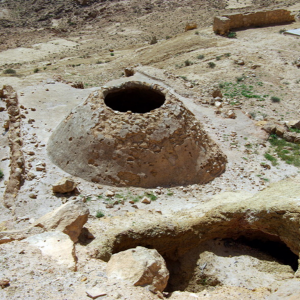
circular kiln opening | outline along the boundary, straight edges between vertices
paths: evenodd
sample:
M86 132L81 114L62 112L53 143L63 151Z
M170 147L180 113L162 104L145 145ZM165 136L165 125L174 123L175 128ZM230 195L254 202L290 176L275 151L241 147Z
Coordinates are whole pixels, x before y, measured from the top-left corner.
M140 87L127 87L120 90L114 91L109 92L105 97L104 101L107 106L114 110L121 112L125 112L130 111L134 113L146 113L150 111L160 107L164 104L165 100L165 96L158 91L152 89Z

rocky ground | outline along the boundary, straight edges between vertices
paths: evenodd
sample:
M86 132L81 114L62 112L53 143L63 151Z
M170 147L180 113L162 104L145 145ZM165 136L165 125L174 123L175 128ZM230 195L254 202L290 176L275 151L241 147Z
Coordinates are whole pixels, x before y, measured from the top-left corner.
M275 149L268 141L269 134L261 128L268 123L282 124L299 118L299 42L299 37L283 34L283 30L299 28L299 21L291 24L237 31L237 38L231 39L215 35L212 30L213 17L228 11L248 11L255 8L285 6L297 14L300 8L296 1L201 1L148 1L141 4L134 1L91 1L86 3L66 1L60 5L53 1L32 1L32 10L27 11L19 1L0 1L0 86L11 85L16 90L20 118L8 129L6 124L9 117L5 97L0 102L1 143L0 168L5 176L0 182L1 196L5 192L13 163L11 142L18 144L24 159L24 182L11 202L4 197L0 205L0 242L1 246L0 295L4 299L39 299L42 290L44 299L84 299L92 288L100 289L104 299L156 299L161 296L176 299L221 299L253 299L293 299L291 295L297 295L299 282L290 262L283 262L275 255L235 238L242 235L265 241L282 242L293 252L287 252L288 258L299 253L299 228L293 225L298 221L299 168L281 159ZM47 143L56 126L78 105L102 85L115 85L125 81L124 72L125 67L133 67L136 73L132 79L161 85L177 96L194 115L227 157L226 172L208 184L147 189L130 187L120 188L92 183L75 176L77 191L64 194L53 194L52 185L61 178L70 176L52 163L47 154ZM138 245L157 249L166 261L171 275L165 294L154 294L141 287L133 287L130 283L108 278L105 271L107 258L112 254ZM51 254L59 246L52 243L52 236L43 236L48 230L35 224L38 219L61 205L74 201L84 202L90 213L82 234L75 246L66 234L53 238L64 241L66 258L56 257ZM195 223L216 226L204 239L198 228L189 228L192 218ZM228 230L223 232L215 219L229 221ZM183 31L187 22L196 22L199 28L189 31ZM172 237L177 249L163 249L162 244L169 245L168 235ZM198 233L199 240L189 237L185 240L182 236L191 231ZM84 90L72 87L74 82L83 82ZM300 159L297 151L291 153L295 164ZM50 245L50 255L44 248L39 239ZM153 232L144 240L139 238L144 232ZM178 254L185 243L193 246ZM151 200L148 204L140 202L145 195ZM35 226L25 234L22 229ZM291 151L291 145L285 145L285 151ZM6 277L11 285L1 283ZM238 233L234 230L239 226L244 229ZM18 135L11 141L12 131ZM279 216L278 222L272 223L275 216ZM38 242L29 239L38 235ZM150 43L154 36L158 43ZM260 218L266 222L255 224ZM7 75L9 69L16 71ZM266 234L262 237L256 231ZM129 232L133 232L133 242Z

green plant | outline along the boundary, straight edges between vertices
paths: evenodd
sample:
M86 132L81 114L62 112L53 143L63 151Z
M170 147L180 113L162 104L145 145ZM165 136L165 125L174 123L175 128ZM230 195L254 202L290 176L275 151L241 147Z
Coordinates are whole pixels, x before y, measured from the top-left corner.
M199 35L199 31L197 31L196 30L195 35Z
M278 97L272 96L271 99L272 102L274 103L278 103L282 100Z
M95 64L102 64L104 62L99 60L95 62L97 63Z
M157 196L152 193L154 192L146 192L145 195L146 196L149 198L150 198L151 201L153 201L157 200Z
M39 72L39 68L35 68L33 72L36 73L38 73Z
M2 72L5 74L9 74L12 75L16 74L16 71L14 69L8 68L10 69L6 69Z
M125 197L121 194L115 194L115 196L113 197L120 199Z
M208 65L210 68L215 68L216 64L213 62L209 62Z
M193 63L189 60L187 60L184 62L185 66L191 66Z
M231 53L225 53L225 55L224 53L225 57L230 57L231 55Z
M86 200L87 202L91 201L92 197L88 196L90 197L86 197Z
M216 59L217 61L221 60L222 56L217 56Z
M286 30L286 29L281 29L280 28L279 33L282 34L287 31Z
M111 52L110 55L113 56L114 56L114 52Z
M99 209L96 213L96 217L99 218L101 218L105 216L105 214L100 210Z
M4 174L2 170L0 168L0 178L1 180L4 176Z
M300 133L300 129L294 128L289 128L289 131L292 132Z
M186 76L178 76L181 78L186 81L188 80Z
M204 59L205 56L203 55L199 55L198 54L197 59Z
M230 31L227 35L228 38L236 38L237 36L236 32L232 32Z
M278 163L276 158L269 153L265 153L264 156L265 158L271 162L273 166L277 165Z
M166 40L170 39L172 37L167 35L166 38Z
M103 199L103 195L98 195L97 198L99 199Z
M167 195L170 196L174 195L174 194L169 188L167 191Z
M289 164L293 165L297 167L300 167L300 145L288 142L285 140L280 138L275 134L271 134L269 140L270 144L274 147L274 150L277 154L279 158ZM287 152L287 148L289 149Z

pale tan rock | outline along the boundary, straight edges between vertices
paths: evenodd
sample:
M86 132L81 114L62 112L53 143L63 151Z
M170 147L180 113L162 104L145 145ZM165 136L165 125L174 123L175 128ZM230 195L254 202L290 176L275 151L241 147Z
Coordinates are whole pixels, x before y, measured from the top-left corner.
M73 242L77 242L79 236L82 228L88 219L89 211L85 204L82 201L77 200L71 201L66 203L54 210L45 215L36 221L33 226L37 227L41 227L48 231L51 230L61 231L65 233L70 236L70 237Z
M106 268L107 276L110 278L127 281L131 283L136 286L148 286L150 290L159 291L163 291L167 284L169 277L169 272L166 267L165 261L158 252L154 249L149 249L142 247L138 246L138 247L124 251L118 253L113 255L107 265L107 270Z
M76 188L77 184L73 179L69 178L62 178L52 186L52 189L54 193L66 193L71 192Z
M115 194L115 192L108 190L105 192L105 196L108 197L113 197Z
M28 244L38 247L41 251L43 255L51 257L57 263L65 266L73 270L77 270L76 269L75 251L74 244L69 237L69 236L59 231L47 232L31 236L23 241L30 243Z
M89 297L93 299L97 299L98 298L106 295L107 293L102 289L104 288L95 287L93 288L92 288L86 291L86 293Z
M151 202L151 200L149 198L145 197L144 197L141 202L145 204L150 204Z

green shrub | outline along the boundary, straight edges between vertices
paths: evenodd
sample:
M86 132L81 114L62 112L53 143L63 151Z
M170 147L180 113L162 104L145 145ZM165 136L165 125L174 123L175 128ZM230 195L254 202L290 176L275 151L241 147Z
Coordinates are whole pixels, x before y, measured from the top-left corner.
M8 74L12 75L16 74L16 71L13 69L10 68L3 71L4 74Z
M200 59L204 59L205 56L203 55L198 55L197 58Z
M113 56L114 56L114 52L111 52L110 55Z
M229 32L227 35L228 38L236 38L237 36L236 32Z
M0 168L0 178L1 180L4 176L4 174L2 170Z
M33 72L36 73L38 73L39 72L39 68L35 68Z
M266 153L265 152L264 157L271 162L273 166L277 165L277 159L275 157L268 153Z
M271 99L272 102L274 103L278 103L282 100L278 97L272 96Z
M99 218L101 218L105 216L105 214L100 210L99 209L96 213L96 217Z
M208 65L210 68L215 68L216 64L213 62L209 62Z
M189 60L187 60L184 62L185 66L191 66L193 63Z

